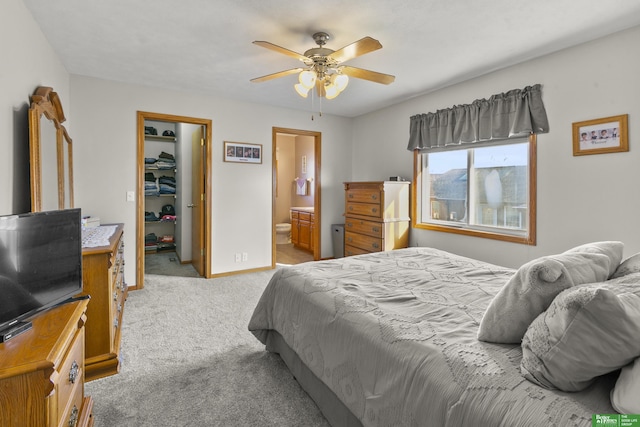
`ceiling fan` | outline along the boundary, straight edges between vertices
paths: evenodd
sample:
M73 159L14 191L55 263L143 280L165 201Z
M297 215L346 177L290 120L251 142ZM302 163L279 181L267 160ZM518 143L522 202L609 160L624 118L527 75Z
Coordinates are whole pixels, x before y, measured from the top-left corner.
M252 79L251 82L262 82L289 75L299 73L299 83L294 86L299 95L306 98L309 90L315 87L316 92L319 97L334 98L345 89L348 83L348 76L384 84L389 84L396 80L394 76L341 64L351 59L382 48L379 41L367 36L336 51L323 47L330 38L326 32L317 32L312 36L318 47L312 48L301 54L266 41L253 41L257 45L275 51L302 61L304 66L275 73Z

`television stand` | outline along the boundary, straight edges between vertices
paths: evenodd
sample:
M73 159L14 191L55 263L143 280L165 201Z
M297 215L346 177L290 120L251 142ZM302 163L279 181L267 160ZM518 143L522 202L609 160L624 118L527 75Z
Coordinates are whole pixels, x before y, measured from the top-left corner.
M93 425L92 398L84 395L84 346L86 313L88 300L83 300L60 306L40 313L32 318L33 328L0 345L0 426L24 426L55 427L71 425L77 427L88 427Z
M0 330L0 343L5 342L14 337L32 328L32 322L28 321L21 321L17 322L2 330Z

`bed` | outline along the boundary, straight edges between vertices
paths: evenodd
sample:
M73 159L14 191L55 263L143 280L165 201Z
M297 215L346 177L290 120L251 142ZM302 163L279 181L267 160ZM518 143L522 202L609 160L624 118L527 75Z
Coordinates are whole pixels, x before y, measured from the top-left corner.
M467 258L432 248L409 248L291 266L277 270L267 286L250 319L249 329L270 351L278 353L301 385L318 405L332 426L591 426L593 414L616 414L609 395L616 384L619 369L596 377L580 392L571 392L549 389L525 377L522 369L523 345L519 343L499 343L480 341L477 333L486 310L519 271ZM640 273L632 272L618 281L626 281L628 289L640 281Z

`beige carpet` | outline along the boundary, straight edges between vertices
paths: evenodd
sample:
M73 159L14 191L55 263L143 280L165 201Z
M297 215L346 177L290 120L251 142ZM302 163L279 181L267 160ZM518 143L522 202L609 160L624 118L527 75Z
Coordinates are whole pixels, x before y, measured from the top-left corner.
M86 383L86 392L94 398L95 427L152 426L293 426L328 427L327 423L317 407L300 387L279 357L264 350L264 346L247 330L249 319L257 302L273 271L210 279L146 275L144 289L130 292L124 311L121 352L122 367L120 374Z

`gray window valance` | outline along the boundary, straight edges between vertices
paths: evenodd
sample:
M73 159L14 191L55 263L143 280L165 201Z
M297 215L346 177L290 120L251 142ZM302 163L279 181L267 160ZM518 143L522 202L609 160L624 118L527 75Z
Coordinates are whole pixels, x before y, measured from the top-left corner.
M487 99L476 100L472 104L460 105L430 113L415 115L410 118L410 136L407 149L411 151L416 150L424 151L450 149L467 144L478 146L489 144L498 140L521 137L534 133L547 133L549 128L546 112L542 100L540 83L523 89L517 89L494 95Z

